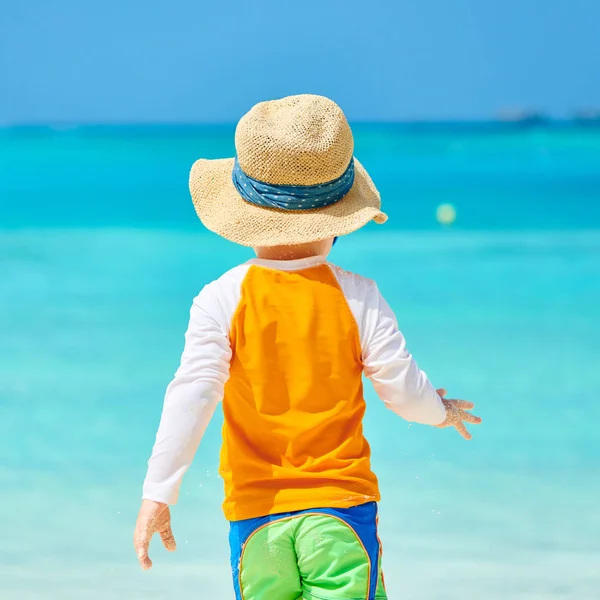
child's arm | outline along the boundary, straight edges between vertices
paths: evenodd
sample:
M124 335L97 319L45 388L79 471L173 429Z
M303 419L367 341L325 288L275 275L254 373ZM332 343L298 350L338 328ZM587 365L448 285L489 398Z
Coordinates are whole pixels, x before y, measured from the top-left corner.
M175 544L170 527L168 505L176 503L183 476L191 464L202 437L218 403L222 400L225 384L229 376L231 349L226 328L219 320L209 289L205 288L195 300L190 312L190 319L180 366L166 392L162 415L143 488L143 501L134 536L134 542L142 568L150 568L151 564L147 551L153 533L159 532L167 549L174 550Z
M477 423L481 420L465 411L473 407L472 403L458 400L444 400L445 390L440 390L440 395L407 350L405 340L399 328L394 314L377 289L372 289L364 319L363 362L366 376L371 380L376 391L388 408L406 420L440 427L455 426L464 437L471 438L462 421Z

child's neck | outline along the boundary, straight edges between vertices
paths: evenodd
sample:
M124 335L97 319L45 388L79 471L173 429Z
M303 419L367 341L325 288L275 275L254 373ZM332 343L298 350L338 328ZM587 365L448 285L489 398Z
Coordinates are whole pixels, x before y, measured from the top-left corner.
M283 261L290 260L296 260L308 258L316 256L326 256L331 249L331 240L325 240L323 241L297 245L266 247L254 248L255 252L258 258L262 259Z

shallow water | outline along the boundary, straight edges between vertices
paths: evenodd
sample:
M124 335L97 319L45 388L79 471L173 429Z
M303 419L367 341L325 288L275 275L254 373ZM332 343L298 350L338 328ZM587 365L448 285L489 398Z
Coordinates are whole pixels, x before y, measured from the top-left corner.
M600 135L587 132L422 133L359 127L356 150L384 192L392 220L388 228L371 228L340 241L331 258L344 267L375 278L396 312L411 349L434 382L456 396L474 400L484 421L468 444L455 433L408 424L388 414L367 385L368 412L366 426L382 488L381 527L386 577L390 599L597 599L600 588L600 469L599 404L594 400L600 385ZM140 573L130 543L145 467L159 417L164 389L177 365L191 299L203 285L250 254L200 230L185 196L185 171L193 157L228 153L228 132L104 132L3 133L0 139L0 202L0 481L4 519L0 552L0 597L4 600L56 600L232 598L225 523L220 514L221 484L216 472L220 414L212 422L173 514L179 550L172 556L153 544L154 570ZM453 229L438 228L433 218L437 203L451 200L458 208L458 222ZM35 175L24 177L33 164Z

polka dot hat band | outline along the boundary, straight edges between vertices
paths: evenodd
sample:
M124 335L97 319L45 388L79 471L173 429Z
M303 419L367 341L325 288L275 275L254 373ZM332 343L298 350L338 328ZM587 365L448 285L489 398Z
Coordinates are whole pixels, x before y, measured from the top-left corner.
M285 210L307 210L317 208L323 208L339 201L348 193L354 182L354 163L353 158L342 176L330 182L315 185L301 186L272 185L265 182L258 181L246 175L241 168L236 157L234 164L232 179L237 190L244 200L260 206Z

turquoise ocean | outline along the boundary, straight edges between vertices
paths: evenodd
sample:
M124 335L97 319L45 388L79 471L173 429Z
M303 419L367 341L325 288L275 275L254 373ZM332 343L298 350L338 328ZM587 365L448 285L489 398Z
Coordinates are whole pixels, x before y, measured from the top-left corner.
M368 384L366 429L383 495L380 527L390 600L599 600L600 589L600 129L557 124L540 129L496 125L355 125L356 153L378 186L391 221L339 240L331 259L345 268L376 279L396 314L413 353L435 384L450 390L450 396L473 400L484 421L468 444L456 432L408 424L385 410ZM196 158L233 156L233 126L59 127L0 129L0 600L232 600L226 525L220 510L222 483L217 473L221 415L216 414L172 512L179 549L169 556L156 540L152 547L153 571L141 573L132 546L132 532L140 500L141 486L160 414L164 390L178 364L190 303L202 286L252 255L203 230L193 211L187 189L188 169ZM436 223L436 208L444 202L455 205L458 220L449 228Z

